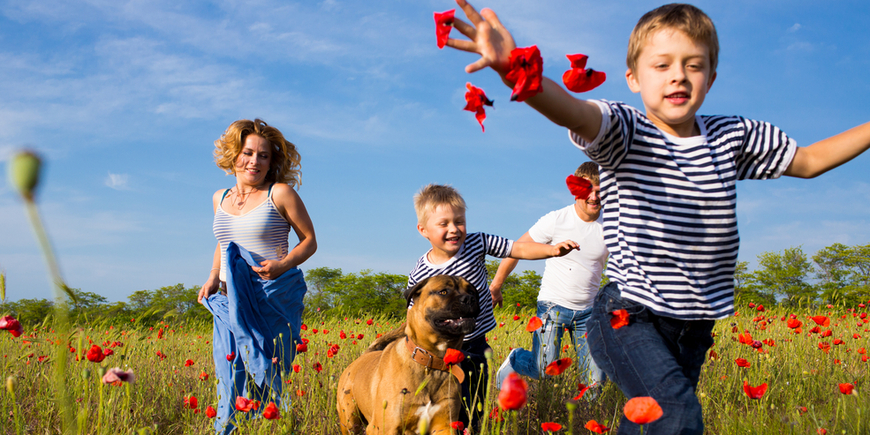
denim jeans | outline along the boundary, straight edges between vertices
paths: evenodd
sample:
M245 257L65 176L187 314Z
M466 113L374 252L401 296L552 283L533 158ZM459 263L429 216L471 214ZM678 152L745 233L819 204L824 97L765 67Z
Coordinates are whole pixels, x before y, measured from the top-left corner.
M706 353L713 343L711 332L714 324L712 320L685 321L657 315L641 304L621 298L620 293L615 283L609 283L597 296L588 325L588 336L590 352L598 365L628 398L643 396L653 397L663 409L663 416L658 420L645 426L643 433L647 435L670 434L702 434L704 430L702 410L695 392ZM614 330L610 323L612 312L624 308L629 314L629 325ZM640 433L640 425L633 423L623 416L620 422L618 434L623 435Z
M587 323L593 308L577 311L546 301L537 301L537 315L543 322L542 327L534 332L532 350L518 349L509 355L511 367L519 374L535 379L540 379L544 374L545 368L559 357L562 345L563 332L567 329L573 341L576 358L582 376L588 384L603 382L605 378L604 374L589 354L586 337Z

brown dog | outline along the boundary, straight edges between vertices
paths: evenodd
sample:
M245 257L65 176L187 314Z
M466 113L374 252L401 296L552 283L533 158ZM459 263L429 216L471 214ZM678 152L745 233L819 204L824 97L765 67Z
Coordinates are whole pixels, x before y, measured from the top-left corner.
M461 404L461 382L464 375L457 365L448 366L442 361L448 349L461 349L464 335L474 331L475 320L480 310L477 292L465 279L442 275L428 278L404 292L405 298L414 305L408 310L406 324L377 340L342 373L338 384L337 405L342 434L361 434L364 428L366 435L395 434L415 434L421 419L428 419L430 433L450 434L450 423L458 420Z

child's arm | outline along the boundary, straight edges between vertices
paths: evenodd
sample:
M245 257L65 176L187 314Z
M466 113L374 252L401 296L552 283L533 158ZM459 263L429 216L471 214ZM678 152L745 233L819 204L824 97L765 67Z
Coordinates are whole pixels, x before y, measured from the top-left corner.
M807 147L801 147L797 148L794 158L784 173L786 175L801 178L813 178L847 162L870 148L870 123L866 123L839 134L812 144Z
M491 9L485 8L479 13L464 0L455 0L471 22L471 25L455 17L454 22L455 28L471 40L448 39L447 45L457 49L480 54L481 58L465 67L466 72L471 73L489 67L496 71L507 86L514 87L505 77L509 70L510 53L516 46L512 37ZM526 100L529 105L556 124L568 128L588 142L592 142L597 137L601 124L601 112L596 104L575 98L569 94L555 82L544 77L542 81L543 92Z
M579 245L575 242L571 240L566 240L555 245L544 244L531 241L527 242L517 241L513 243L509 258L522 259L533 260L564 256L574 250L579 249Z

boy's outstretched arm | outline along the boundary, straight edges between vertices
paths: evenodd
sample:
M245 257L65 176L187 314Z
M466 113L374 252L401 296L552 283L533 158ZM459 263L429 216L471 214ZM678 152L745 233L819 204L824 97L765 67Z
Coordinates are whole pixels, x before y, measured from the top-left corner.
M804 147L797 148L794 158L784 173L784 175L801 178L814 178L851 160L870 148L870 123L866 123L839 134Z
M485 8L478 13L466 0L456 0L457 4L464 12L471 23L467 23L457 18L454 19L454 27L471 40L465 40L449 38L446 45L464 51L480 54L481 58L465 67L466 72L471 73L489 67L498 73L507 86L514 87L505 77L509 70L510 53L516 46L511 35L491 9ZM555 82L545 77L542 79L543 92L526 100L528 104L556 124L570 129L585 140L591 142L598 134L601 124L601 113L596 104L575 98L569 94Z
M523 242L517 241L513 243L511 251L509 255L510 258L519 259L535 260L566 255L575 249L579 249L579 245L575 242L571 240L567 240L553 245L544 244L535 242Z

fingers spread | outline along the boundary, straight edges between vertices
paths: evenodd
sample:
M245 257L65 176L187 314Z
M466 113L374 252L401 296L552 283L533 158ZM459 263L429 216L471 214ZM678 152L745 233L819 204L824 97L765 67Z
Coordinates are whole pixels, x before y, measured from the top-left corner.
M457 49L468 52L477 53L477 45L472 41L452 39L453 38L448 39L446 45L451 47Z
M453 25L455 29L472 40L474 40L476 36L476 30L474 26L472 26L465 22L457 18L454 18Z
M488 22L489 22L492 27L497 29L500 28L505 28L502 24L494 11L488 8L485 8L481 10L482 17Z
M476 26L480 23L483 19L479 13L468 3L464 0L457 0L457 4L463 11L470 21Z

